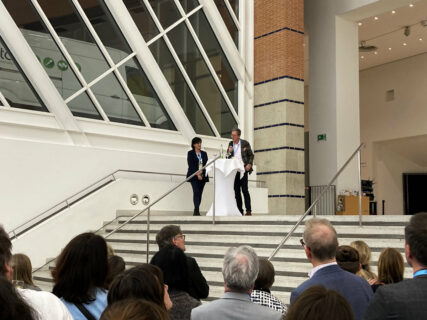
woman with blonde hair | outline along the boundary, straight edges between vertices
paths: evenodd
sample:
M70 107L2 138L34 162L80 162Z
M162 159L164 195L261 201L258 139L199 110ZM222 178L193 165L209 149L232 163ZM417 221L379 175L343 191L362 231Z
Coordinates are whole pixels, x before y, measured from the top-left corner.
M371 251L369 247L364 241L359 240L351 242L350 246L354 248L358 251L359 255L359 259L361 266L361 268L356 274L365 279L368 281L373 280L377 278L375 274L371 270L370 265L371 255Z
M13 270L12 280L18 283L22 282L21 286L26 289L30 289L38 291L42 290L34 284L32 276L32 265L30 260L28 256L24 254L18 254L20 253L12 255L12 263L11 263Z

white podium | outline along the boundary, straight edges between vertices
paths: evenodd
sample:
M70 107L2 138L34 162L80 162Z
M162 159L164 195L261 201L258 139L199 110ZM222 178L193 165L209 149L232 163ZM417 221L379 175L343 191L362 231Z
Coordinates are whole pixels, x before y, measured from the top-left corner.
M234 182L236 174L239 170L241 173L241 177L243 177L244 169L244 165L239 159L234 158L232 159L218 159L215 163L215 200L215 216L241 216L241 214L237 207L235 197L234 186ZM213 216L213 204L212 204L206 216ZM206 168L207 172L213 171L213 165L211 165Z

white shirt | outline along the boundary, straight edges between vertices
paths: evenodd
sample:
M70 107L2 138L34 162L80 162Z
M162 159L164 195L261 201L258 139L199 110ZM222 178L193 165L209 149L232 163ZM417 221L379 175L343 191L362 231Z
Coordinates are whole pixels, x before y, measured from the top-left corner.
M237 145L233 142L233 149L234 157L238 159L243 162L241 152L241 141L240 139Z
M23 289L17 288L18 292L24 300L38 315L37 320L73 320L73 318L64 304L56 296L51 293L42 291L37 291L29 289Z
M333 265L337 265L337 262L330 262L332 263L323 264L316 267L311 270L308 274L309 278L312 278L315 273L319 270L325 267L327 267Z

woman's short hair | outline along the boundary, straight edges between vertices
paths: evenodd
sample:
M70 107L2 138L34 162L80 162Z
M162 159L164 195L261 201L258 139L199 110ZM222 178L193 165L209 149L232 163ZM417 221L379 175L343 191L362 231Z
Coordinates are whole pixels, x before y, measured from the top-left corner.
M12 279L15 280L19 280L23 281L25 285L35 286L34 285L32 277L32 267L31 262L28 256L27 255L18 253L19 254L16 254L12 255L12 262L13 274Z
M378 282L387 284L399 282L403 280L404 272L404 262L403 258L401 254L397 249L391 248L385 248L381 253L378 260Z
M370 247L366 244L366 242L359 240L350 243L350 246L354 248L358 251L361 268L356 274L363 278L367 280L375 279L376 275L372 272L370 267L371 253Z
M187 258L184 252L179 248L173 245L168 245L156 253L152 258L150 263L160 268L163 272L164 282L168 285L169 289L176 289L184 291L188 291L189 278L188 271L187 262Z
M102 314L100 320L169 320L170 318L167 310L157 305L156 303L142 299L126 299L114 303L106 308Z
M57 259L55 268L52 272L54 282L54 286L52 291L56 296L64 298L67 301L74 303L88 303L95 299L96 292L96 288L103 288L107 274L108 269L106 240L102 237L93 233L82 233L71 240L62 251Z
M107 298L109 305L118 301L129 299L144 299L148 301L151 301L166 309L164 302L164 285L162 271L156 266L145 263L127 270L115 278L111 284L110 287Z
M37 314L23 299L13 286L11 282L4 277L0 275L0 319L27 320L32 320L38 319Z
M353 320L354 316L350 305L347 300L336 291L320 286L312 286L303 292L294 302L289 308L286 315L285 320Z
M257 278L255 281L255 284L254 289L259 290L266 289L270 289L272 286L274 282L275 278L275 271L274 267L270 261L264 258L259 258L259 270Z
M125 271L126 264L123 258L119 256L113 255L108 257L108 271L107 276L105 282L105 287L107 290L114 279L114 278Z
M359 253L356 249L350 246L344 245L340 246L339 245L336 255L336 260L338 264L342 269L352 273L355 274L359 271L360 267Z
M202 142L202 139L199 137L194 137L191 142L191 147L194 151L194 148L195 150L194 145Z

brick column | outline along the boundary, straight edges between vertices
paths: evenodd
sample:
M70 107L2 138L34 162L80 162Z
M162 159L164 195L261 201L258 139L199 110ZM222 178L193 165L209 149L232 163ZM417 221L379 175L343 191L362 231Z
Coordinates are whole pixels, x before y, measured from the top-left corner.
M303 47L304 27L304 0L255 0L254 25L254 65L255 78L254 109L254 140L255 160L257 167L257 179L266 181L269 192L269 212L276 214L302 214L305 208L304 151L304 55Z

